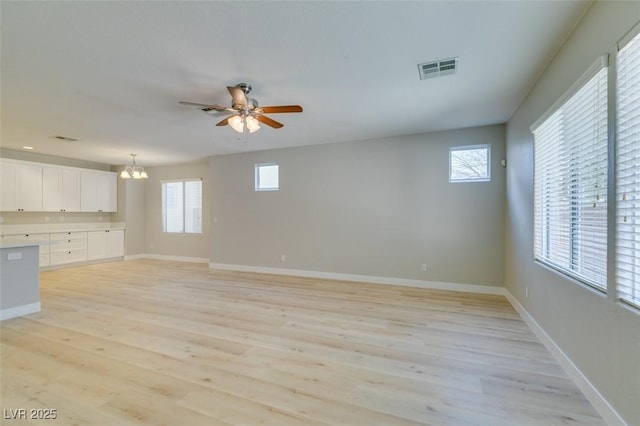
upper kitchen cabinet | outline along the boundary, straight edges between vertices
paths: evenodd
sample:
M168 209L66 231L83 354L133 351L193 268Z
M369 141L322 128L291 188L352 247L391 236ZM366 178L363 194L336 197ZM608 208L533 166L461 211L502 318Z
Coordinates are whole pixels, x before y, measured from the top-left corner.
M42 211L43 205L43 188L42 173L43 167L37 164L16 162L2 160L0 163L0 173L1 177L0 186L0 211Z
M81 182L80 178L81 172L77 169L61 167L43 166L43 211L77 212L81 211L81 200L80 195Z
M80 179L81 185L81 211L86 212L117 212L117 174L112 172L107 172L82 170Z

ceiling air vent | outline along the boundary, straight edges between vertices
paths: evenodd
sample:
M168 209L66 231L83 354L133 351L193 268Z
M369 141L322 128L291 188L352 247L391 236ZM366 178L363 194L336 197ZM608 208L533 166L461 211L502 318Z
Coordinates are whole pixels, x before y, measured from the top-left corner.
M73 142L77 142L78 140L73 138L57 135L53 135L55 136L51 136L51 138L64 141Z
M452 58L442 59L435 61L419 64L418 65L421 80L429 78L452 74L456 72L458 67L458 57Z

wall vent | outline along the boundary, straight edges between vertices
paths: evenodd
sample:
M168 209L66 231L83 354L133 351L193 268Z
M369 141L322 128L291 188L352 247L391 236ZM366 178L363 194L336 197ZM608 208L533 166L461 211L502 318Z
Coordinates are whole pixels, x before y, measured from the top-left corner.
M52 139L55 139L70 142L77 142L78 140L73 138L57 135L51 136Z
M441 76L452 74L456 72L458 67L458 57L442 59L425 63L418 64L418 67L421 80Z

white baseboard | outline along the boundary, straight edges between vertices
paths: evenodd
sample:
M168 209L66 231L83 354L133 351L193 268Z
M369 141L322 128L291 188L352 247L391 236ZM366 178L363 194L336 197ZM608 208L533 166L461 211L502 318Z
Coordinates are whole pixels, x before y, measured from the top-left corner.
M213 269L244 272L260 273L302 277L371 283L432 289L454 291L499 295L504 295L505 288L501 287L429 281L410 279L351 274L291 269L215 263L209 263L209 268Z
M139 254L137 255L125 256L124 260L146 259L150 259L172 261L186 262L197 263L203 263L208 264L210 259L206 258L189 257L181 256L175 256L152 254Z
M504 295L524 320L535 335L539 338L569 376L602 417L608 425L612 426L616 425L625 426L625 422L615 410L556 343L551 338L511 293L506 288Z
M4 320L34 313L40 312L41 308L41 302L36 303L28 304L0 310L0 321Z
M123 260L127 261L132 260L148 258L146 254L137 254L135 255L126 255Z

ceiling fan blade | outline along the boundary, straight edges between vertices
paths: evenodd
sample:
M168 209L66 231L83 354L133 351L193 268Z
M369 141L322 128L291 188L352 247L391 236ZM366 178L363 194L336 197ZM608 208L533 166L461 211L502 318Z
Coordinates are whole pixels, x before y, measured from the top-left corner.
M257 120L273 128L277 129L283 127L283 124L263 115L257 114L256 113L255 117Z
M228 125L228 120L234 115L227 117L216 124L216 126L223 126Z
M202 111L207 115L213 117L221 117L229 114L229 112L237 113L237 111L230 108L227 109L222 111L220 110L216 110L212 109L202 108L201 111Z
M235 87L227 86L227 88L232 97L232 105L234 109L244 109L248 107L248 102L245 93L241 87Z
M184 105L189 105L196 106L204 108L213 109L219 111L227 110L229 108L227 107L216 104L206 104L183 101L178 102Z
M264 113L295 113L302 112L303 108L298 105L284 105L280 106L264 106L258 108Z

